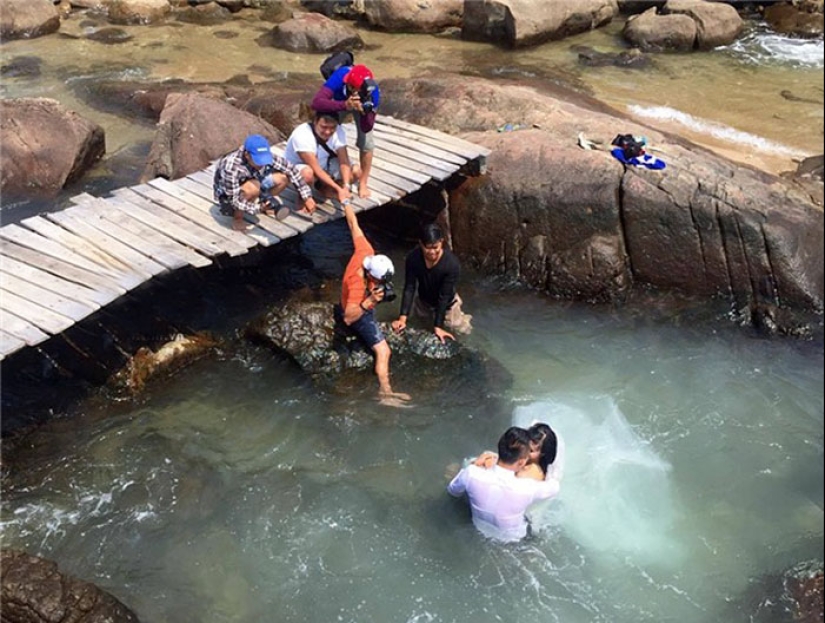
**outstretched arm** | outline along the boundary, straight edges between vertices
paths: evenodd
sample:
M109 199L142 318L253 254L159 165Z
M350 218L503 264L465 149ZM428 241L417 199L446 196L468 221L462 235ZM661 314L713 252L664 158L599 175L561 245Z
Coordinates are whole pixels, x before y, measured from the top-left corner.
M345 217L350 230L353 241L357 238L364 237L364 233L359 224L356 216L350 202L348 201L344 203Z

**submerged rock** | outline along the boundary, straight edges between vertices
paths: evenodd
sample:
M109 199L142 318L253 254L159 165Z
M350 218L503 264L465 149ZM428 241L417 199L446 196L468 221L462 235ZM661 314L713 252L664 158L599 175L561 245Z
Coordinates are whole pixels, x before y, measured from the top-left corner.
M129 395L134 395L143 390L148 382L157 377L170 375L212 352L217 345L216 341L211 337L204 335L185 336L177 335L174 339L164 344L156 352L145 347L138 350L130 360L126 367L115 374L110 381L110 386L117 391Z
M345 329L335 326L332 303L292 301L274 308L247 326L246 338L287 355L316 382L338 393L350 393L374 388L373 371L374 361L372 352L355 337L345 334ZM470 404L478 406L480 398L496 395L511 383L511 376L493 360L457 341L440 342L432 332L409 327L402 334L394 333L388 323L380 323L392 351L392 372L399 390L413 394L414 398L424 396L435 404ZM489 401L489 408L493 409L495 401Z
M113 596L92 584L61 573L55 562L14 550L3 550L0 556L0 568L2 572L2 623L47 623L61 621L70 621L88 623L139 623L137 616Z
M263 317L253 322L247 329L247 336L255 340L261 341L286 353L307 373L314 376L334 375L346 369L371 369L373 364L372 354L356 337L349 335L343 328L335 326L332 303L291 303L272 309ZM441 343L432 333L410 328L399 334L391 330L387 323L383 323L382 328L393 353L394 360L411 356L434 360L444 360L458 357L462 347L456 342Z

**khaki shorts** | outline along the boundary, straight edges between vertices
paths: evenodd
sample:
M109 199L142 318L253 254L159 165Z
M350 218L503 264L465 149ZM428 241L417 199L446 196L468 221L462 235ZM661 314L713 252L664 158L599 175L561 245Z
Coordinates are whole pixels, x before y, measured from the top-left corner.
M447 311L445 319L445 328L459 334L469 334L472 330L471 321L473 316L463 313L462 307L463 301L457 293L453 303ZM428 319L433 321L436 309L423 302L416 293L411 314L415 317Z

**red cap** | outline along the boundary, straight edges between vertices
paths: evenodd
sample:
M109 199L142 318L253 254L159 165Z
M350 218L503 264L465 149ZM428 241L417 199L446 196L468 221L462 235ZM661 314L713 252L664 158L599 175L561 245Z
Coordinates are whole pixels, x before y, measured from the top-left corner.
M365 79L373 79L374 77L371 71L364 65L354 65L350 71L346 75L343 79L344 83L356 89L360 89Z

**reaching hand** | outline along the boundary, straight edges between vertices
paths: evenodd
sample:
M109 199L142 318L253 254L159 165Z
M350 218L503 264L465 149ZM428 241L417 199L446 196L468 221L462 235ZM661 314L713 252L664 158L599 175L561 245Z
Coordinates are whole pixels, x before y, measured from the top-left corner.
M311 197L304 202L304 209L309 215L313 214L317 206L315 200Z
M405 317L402 317L392 322L392 327L395 332L399 333L405 330L407 325L407 321Z
M449 339L455 341L456 338L450 333L438 327L434 329L435 336L439 339L442 344L446 343L446 340Z

